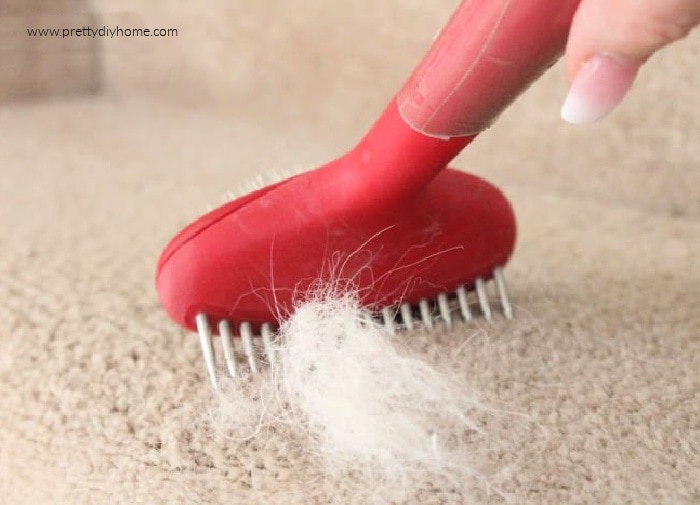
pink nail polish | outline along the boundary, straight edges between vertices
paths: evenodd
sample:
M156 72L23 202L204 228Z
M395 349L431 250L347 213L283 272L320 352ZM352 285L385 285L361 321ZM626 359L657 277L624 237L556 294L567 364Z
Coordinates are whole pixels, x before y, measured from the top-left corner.
M568 94L561 109L561 118L572 124L589 124L599 120L606 116L620 103L631 87L639 69L639 63L607 54L601 54L592 57L583 64L575 77Z

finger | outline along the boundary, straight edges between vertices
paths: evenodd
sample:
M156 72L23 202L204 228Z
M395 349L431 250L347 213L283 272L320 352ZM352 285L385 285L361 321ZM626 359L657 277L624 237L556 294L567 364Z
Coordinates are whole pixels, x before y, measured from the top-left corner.
M685 37L700 21L700 0L583 0L573 20L566 51L566 70L572 86L562 109L562 118L575 123L590 123L607 115L623 98L631 86L639 68L649 57L665 45Z
M596 54L611 54L641 64L660 48L684 37L700 22L700 1L696 0L583 0L573 20L566 51L567 73L572 80L582 64Z

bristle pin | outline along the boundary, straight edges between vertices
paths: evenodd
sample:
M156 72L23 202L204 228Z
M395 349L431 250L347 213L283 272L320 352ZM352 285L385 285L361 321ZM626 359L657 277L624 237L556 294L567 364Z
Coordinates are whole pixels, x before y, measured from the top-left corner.
M217 326L221 344L223 363L218 365L214 348L214 337L208 315L199 313L195 318L207 374L214 389L218 389L218 371L225 366L228 376L235 378L241 374L241 362L247 363L248 374L256 374L260 371L259 364L271 364L274 360L274 322L262 323L259 336L262 346L255 346L253 328L250 322L241 322L238 326L239 346L238 350L230 321L222 320ZM451 328L455 320L452 313L459 313L459 318L466 323L474 318L469 298L469 293L474 293L480 316L489 321L493 320L493 312L487 291L487 280L478 277L472 286L461 285L452 293L439 293L434 300L422 299L416 308L404 302L397 308L385 307L373 313L372 319L379 324L383 324L387 331L393 334L398 330L411 331L421 324L425 329L432 331L437 328L436 324L442 322L447 328ZM507 319L513 319L513 310L509 297L503 272L503 268L499 266L494 269L492 278L502 314Z

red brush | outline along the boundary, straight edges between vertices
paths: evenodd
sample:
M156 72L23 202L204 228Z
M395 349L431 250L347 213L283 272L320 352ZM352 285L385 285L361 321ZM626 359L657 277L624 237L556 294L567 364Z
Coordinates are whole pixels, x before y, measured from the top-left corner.
M513 252L516 232L512 208L498 189L478 178L445 166L561 54L578 0L471 0L461 4L411 77L367 134L352 151L325 166L259 190L221 206L182 230L164 250L158 264L156 284L162 303L172 319L185 328L199 331L207 367L213 386L216 382L211 324L218 328L229 373L235 373L236 361L230 336L239 334L252 371L257 369L251 335L261 332L265 351L269 354L269 338L276 323L291 312L300 295L326 281L357 292L363 305L382 315L387 326L414 326L414 314L432 327L432 308L436 306L441 319L450 325L454 311L466 319L472 317L467 292L475 291L481 313L490 319L492 314L484 283L494 278L504 316L512 317L501 269Z

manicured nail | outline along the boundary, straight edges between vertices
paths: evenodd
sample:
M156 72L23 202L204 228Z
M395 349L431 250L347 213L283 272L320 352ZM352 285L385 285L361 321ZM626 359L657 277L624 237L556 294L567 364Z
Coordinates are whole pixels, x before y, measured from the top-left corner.
M592 57L582 65L575 77L561 110L561 118L570 123L580 125L594 123L607 115L620 103L631 87L639 69L639 63L612 55L602 54Z

